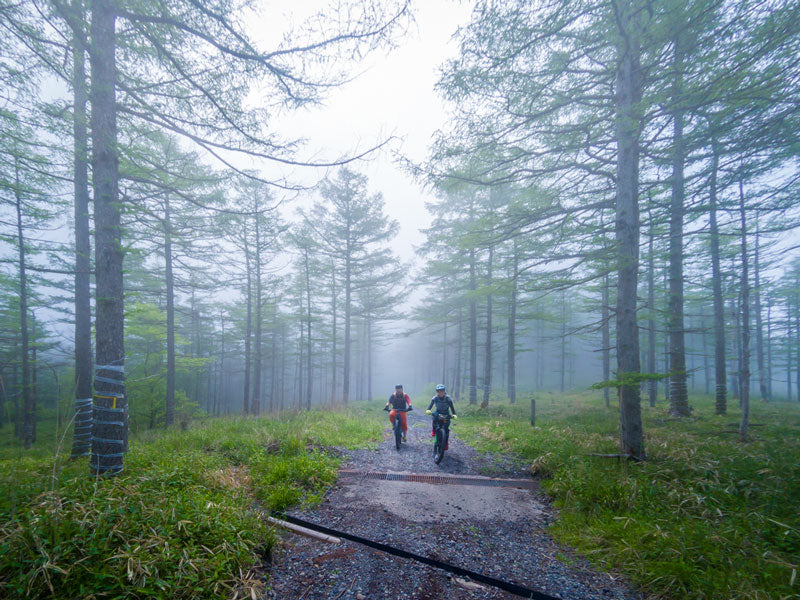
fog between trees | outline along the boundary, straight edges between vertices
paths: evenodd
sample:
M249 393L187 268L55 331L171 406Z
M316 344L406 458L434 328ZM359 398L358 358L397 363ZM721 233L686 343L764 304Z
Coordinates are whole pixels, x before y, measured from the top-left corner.
M276 136L274 124L294 110L313 104L358 69L357 58L403 43L413 8L404 3L357 3L311 21L274 49L257 47L240 24L249 13L227 2L26 2L0 5L3 35L0 185L2 239L0 371L0 425L12 427L27 448L36 442L36 422L53 416L74 426L73 455L90 454L94 472L121 471L129 431L186 424L197 415L255 414L384 397L400 382L417 398L431 382L445 382L458 403L526 402L541 389L561 391L600 384L610 409L620 407L620 453L641 461L646 458L639 403L661 403L675 417L690 415L689 392L715 394L718 412L736 411L746 441L749 403L800 399L800 260L798 252L798 4L793 2L682 2L608 1L476 2L470 24L456 33L460 54L442 65L438 91L452 110L423 162L405 161L407 172L432 191L431 221L412 265L398 259L397 226L386 213L379 181L367 181L355 156L319 161L304 154L301 142ZM322 179L315 188L240 166L243 162L311 169ZM253 109L243 101L254 87L269 89L268 102ZM46 98L42 85L60 80L69 96ZM50 233L68 223L68 242Z

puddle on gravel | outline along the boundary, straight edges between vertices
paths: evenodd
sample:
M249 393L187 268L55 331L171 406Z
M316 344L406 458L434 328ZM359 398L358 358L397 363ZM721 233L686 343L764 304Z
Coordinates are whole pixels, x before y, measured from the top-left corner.
M533 491L515 488L483 487L457 484L435 485L425 483L379 480L362 480L355 482L340 480L342 499L345 503L354 502L363 507L365 503L377 510L382 510L401 518L420 523L436 520L449 522L500 519L508 521L516 521L541 515L543 510Z

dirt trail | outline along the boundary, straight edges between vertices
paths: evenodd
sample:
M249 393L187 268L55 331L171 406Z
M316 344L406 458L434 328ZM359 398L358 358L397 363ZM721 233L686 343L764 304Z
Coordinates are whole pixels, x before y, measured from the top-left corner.
M321 505L312 511L292 513L304 519L566 599L633 600L641 597L621 582L591 569L587 563L550 539L545 529L555 516L546 498L535 485L525 488L453 484L437 484L364 478L350 474L340 479ZM268 598L351 599L518 598L491 587L472 587L438 569L396 557L347 541L334 545L287 533L272 566ZM510 458L482 455L457 439L457 420L451 430L450 447L440 465L433 464L429 418L419 412L410 412L408 441L398 453L389 429L377 450L346 451L342 469L372 472L473 475L514 478L525 477L524 466Z

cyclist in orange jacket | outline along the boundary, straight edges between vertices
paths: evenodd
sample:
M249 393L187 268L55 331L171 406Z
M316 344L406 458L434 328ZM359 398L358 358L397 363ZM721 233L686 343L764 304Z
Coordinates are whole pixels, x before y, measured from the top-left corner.
M395 419L399 415L401 425L403 442L407 442L407 420L406 411L412 409L410 397L404 393L402 384L395 385L395 393L390 396L385 408L392 407L389 416L391 424L394 425Z

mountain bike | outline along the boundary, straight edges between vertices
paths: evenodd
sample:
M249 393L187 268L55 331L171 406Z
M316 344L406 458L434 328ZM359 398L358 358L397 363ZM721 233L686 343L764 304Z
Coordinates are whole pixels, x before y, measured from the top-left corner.
M388 412L391 410L395 410L396 412L393 428L396 446L396 450L399 451L401 447L402 439L402 427L399 412L408 412L414 409L411 406L406 409L390 409L388 406L383 409Z
M439 464L443 457L448 444L449 432L447 425L450 420L450 414L444 415L439 414L434 426L435 435L433 455L435 464Z

